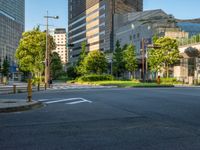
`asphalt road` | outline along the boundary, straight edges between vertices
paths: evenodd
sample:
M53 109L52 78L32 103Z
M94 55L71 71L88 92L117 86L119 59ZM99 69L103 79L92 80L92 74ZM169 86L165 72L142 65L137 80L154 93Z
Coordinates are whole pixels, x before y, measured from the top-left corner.
M182 88L128 89L114 89L96 89L74 90L56 90L45 92L34 93L33 99L44 102L46 106L42 108L24 112L4 114L0 114L0 150L200 150L200 88ZM21 99L26 98L26 94L20 94L16 95L1 95L0 99Z

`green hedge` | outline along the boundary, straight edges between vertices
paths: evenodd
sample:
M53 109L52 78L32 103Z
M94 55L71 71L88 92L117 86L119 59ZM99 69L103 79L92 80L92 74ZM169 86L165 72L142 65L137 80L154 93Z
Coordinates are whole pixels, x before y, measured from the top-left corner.
M161 83L164 84L177 84L182 83L176 80L178 79L175 78L161 78Z
M85 75L81 77L78 78L78 82L84 82L99 81L110 81L114 80L114 77L111 75L98 75L95 74L91 75Z

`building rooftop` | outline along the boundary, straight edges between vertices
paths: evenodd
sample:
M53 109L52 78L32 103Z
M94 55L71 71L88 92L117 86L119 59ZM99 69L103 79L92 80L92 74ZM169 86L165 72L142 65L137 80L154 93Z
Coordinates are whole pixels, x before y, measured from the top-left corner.
M62 34L66 33L66 29L64 28L57 28L54 30L54 34Z

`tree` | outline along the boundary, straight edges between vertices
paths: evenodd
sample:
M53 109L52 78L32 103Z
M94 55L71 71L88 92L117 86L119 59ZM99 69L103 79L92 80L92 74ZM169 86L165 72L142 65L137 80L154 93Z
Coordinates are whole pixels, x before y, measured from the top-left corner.
M84 66L83 68L83 62L86 56L87 56L87 52L86 49L87 43L85 42L83 42L81 46L81 52L77 63L76 70L76 71L78 75L82 75L86 73L84 69L83 70Z
M18 48L17 49L16 53L16 57L18 61L20 69L21 70L27 72L31 72L33 76L37 77L41 77L41 75L44 71L44 63L41 63L45 61L46 42L46 33L39 30L39 28L34 28L33 30L28 32L24 32ZM50 54L52 50L55 49L55 42L53 41L53 37L49 36L48 39L48 48Z
M77 68L73 66L69 66L67 69L67 77L70 79L76 79L76 77L78 77L76 69Z
M156 49L152 48L153 49L149 49L148 52L148 63L150 67L150 70L153 72L159 72L161 71L162 63L162 55L160 51Z
M120 42L118 40L116 43L115 53L114 51L113 58L113 70L114 74L118 77L125 71L125 64L123 58L123 50L120 46Z
M51 70L50 68L51 72L51 74L53 79L57 79L62 72L62 68L63 69L61 60L59 54L55 52L54 51L51 55L51 62L50 66Z
M100 51L96 50L97 51L93 51L89 52L89 53L85 58L83 62L82 70L88 74L94 73L95 74L101 74L105 72L106 72L108 64L107 60L104 53Z
M87 54L86 47L87 47L87 43L86 42L82 42L81 47L81 51L78 61L77 65L81 65L79 64L83 61Z
M5 59L4 59L3 63L2 67L3 65L2 71L2 75L6 77L9 75L9 70L10 64L7 58Z
M167 79L169 76L169 66L174 64L178 61L180 60L179 50L178 49L178 44L177 40L166 37L162 37L158 39L157 39L154 44L155 48L149 51L149 60L150 68L154 70L158 70L162 67L165 68L166 72Z
M133 44L129 44L127 48L124 52L124 55L123 55L125 63L125 66L128 71L131 72L131 77L133 77L134 73L138 66L137 63L137 61L135 47Z
M153 37L153 43L155 43L159 38L157 34L156 33Z
M197 49L192 47L189 47L183 52L186 53L188 56L189 57L191 58L200 57L200 51Z

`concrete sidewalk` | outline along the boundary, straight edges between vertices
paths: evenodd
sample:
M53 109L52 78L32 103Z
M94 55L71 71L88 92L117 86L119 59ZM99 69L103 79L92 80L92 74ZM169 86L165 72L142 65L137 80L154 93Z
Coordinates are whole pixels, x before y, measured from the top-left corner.
M29 110L36 108L42 107L44 105L40 102L35 101L29 102L28 102L25 100L0 100L0 113L4 113L15 112Z
M190 85L184 84L180 84L178 85L174 85L174 87L187 88L200 88L200 86L198 85Z

